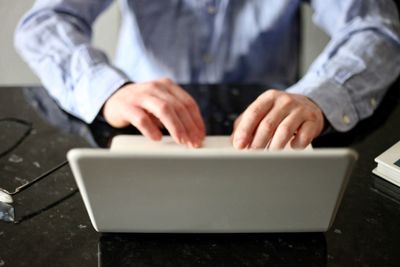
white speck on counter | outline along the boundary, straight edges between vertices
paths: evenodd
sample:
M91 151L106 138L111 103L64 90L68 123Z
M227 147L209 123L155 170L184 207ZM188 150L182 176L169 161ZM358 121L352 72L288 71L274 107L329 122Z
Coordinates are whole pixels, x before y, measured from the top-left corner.
M340 229L336 229L335 228L334 233L338 234L342 234L342 231Z
M367 218L366 221L371 224L376 224L374 225L378 224L378 221L376 219L372 218Z
M1 258L0 260L0 266L4 266L5 264L5 263Z
M78 225L79 229L86 229L87 227L87 225L80 224Z
M17 181L22 184L24 184L28 182L26 179L22 178L16 176L15 179Z
M34 163L33 161L33 165L37 167L38 168L40 168L40 166L39 162L35 161Z
M9 157L8 161L14 163L19 163L23 162L23 158L18 156L14 154L13 154Z

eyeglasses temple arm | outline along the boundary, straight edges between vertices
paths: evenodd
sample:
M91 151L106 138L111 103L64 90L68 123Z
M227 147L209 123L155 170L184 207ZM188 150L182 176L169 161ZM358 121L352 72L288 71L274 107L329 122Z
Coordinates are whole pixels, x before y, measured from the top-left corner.
M15 191L11 192L9 192L10 195L14 195L30 187L37 182L41 180L54 172L68 164L68 160L65 160L58 165L42 174L31 181L28 182L16 188Z

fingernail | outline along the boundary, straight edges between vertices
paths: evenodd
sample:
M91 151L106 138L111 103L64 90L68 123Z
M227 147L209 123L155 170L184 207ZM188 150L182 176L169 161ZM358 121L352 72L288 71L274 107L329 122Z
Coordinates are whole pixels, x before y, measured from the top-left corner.
M194 142L192 140L188 140L186 144L188 147L193 148L194 148Z
M234 141L234 147L237 149L243 149L245 146L244 139L240 137L239 138L235 138Z
M197 147L197 143L194 141L190 141L189 144L191 148L196 148Z
M193 144L196 146L194 147L199 147L202 141L202 136L199 134L197 134L193 136Z
M201 147L201 141L197 141L193 143L194 148L198 148Z
M187 144L187 138L183 136L184 137L179 138L179 144Z
M157 134L154 136L154 140L159 141L162 139L162 135L161 134Z

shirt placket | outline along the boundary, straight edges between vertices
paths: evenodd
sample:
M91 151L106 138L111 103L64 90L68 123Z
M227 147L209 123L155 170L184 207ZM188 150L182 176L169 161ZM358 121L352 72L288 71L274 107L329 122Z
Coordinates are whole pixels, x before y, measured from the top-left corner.
M201 44L199 53L200 71L200 81L210 81L209 72L209 66L213 63L214 59L214 52L212 48L212 44L215 38L214 33L215 20L218 12L218 0L206 0L200 8L199 13L202 27L201 36Z

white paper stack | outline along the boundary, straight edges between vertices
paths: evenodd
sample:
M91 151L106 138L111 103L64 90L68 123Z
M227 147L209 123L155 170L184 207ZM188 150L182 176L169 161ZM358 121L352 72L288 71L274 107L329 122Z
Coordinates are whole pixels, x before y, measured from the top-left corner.
M377 166L372 172L377 175L386 180L400 187L400 141L394 145L377 157L375 160L377 162Z

